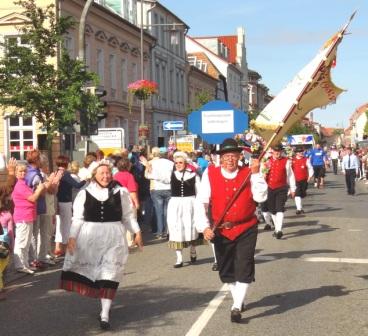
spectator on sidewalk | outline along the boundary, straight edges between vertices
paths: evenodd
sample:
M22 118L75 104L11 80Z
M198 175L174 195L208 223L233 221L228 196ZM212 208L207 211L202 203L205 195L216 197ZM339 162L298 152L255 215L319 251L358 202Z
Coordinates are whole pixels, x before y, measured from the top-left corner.
M34 271L30 269L29 260L29 250L32 238L33 229L34 223L37 218L37 200L43 195L46 188L44 183L39 183L33 192L32 188L26 183L25 179L27 172L27 166L23 164L17 164L16 173L17 182L12 193L12 196L14 204L14 213L13 217L15 225L14 263L17 271L30 274L34 274Z

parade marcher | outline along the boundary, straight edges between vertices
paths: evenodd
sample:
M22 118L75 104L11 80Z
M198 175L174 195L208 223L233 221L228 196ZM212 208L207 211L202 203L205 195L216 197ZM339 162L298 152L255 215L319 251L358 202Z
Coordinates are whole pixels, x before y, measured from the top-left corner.
M359 160L355 154L352 154L352 150L351 146L346 148L346 153L343 157L342 162L342 170L345 176L345 179L347 190L348 195L354 195L355 193L355 179L358 173L360 164Z
M200 181L199 175L187 168L187 163L188 157L186 153L182 152L175 152L173 157L174 159L175 169L172 174L171 181L171 197L168 204L167 223L170 234L169 239L169 247L175 249L177 258L174 268L179 268L183 266L183 262L182 249L190 246L190 258L192 263L196 262L197 256L195 247L198 241L198 233L194 224L194 206L196 191Z
M135 236L135 242L141 249L143 245L141 232L133 213L132 203L127 189L119 186L112 179L112 168L108 160L101 160L93 171L91 183L86 188L78 193L73 206L73 219L61 279L61 288L70 291L74 291L82 295L101 299L100 327L107 330L110 326L109 321L109 312L123 273L124 267L128 257L128 247L126 239L126 230L130 230Z
M337 150L336 146L332 146L330 152L330 158L332 162L333 171L335 175L337 175L338 167L338 162L340 154L338 148Z
M308 186L308 182L312 177L314 173L313 168L311 165L309 160L303 155L305 149L301 148L297 148L295 156L292 160L292 169L295 177L296 183L296 188L294 200L296 205L296 214L298 215L304 213L302 206L302 198L306 198L306 193Z
M275 227L274 236L278 239L282 238L283 234L282 230L285 210L285 204L287 200L289 188L291 197L294 197L296 188L294 174L291 167L291 160L282 156L283 147L279 144L272 147L272 154L267 163L268 167L269 167L265 177L268 185L268 192L267 201L262 204L262 213L270 212Z
M267 185L259 170L259 161L254 159L251 167L238 167L241 149L234 139L228 138L222 143L219 151L221 163L219 167L209 166L203 174L195 205L195 223L199 232L203 232L205 239L214 241L215 249L219 270L219 275L222 282L228 283L233 299L230 318L232 322L241 322L241 312L244 308L244 302L247 290L255 275L255 265L254 256L258 230L257 226L256 207L256 202L264 202L267 196ZM237 198L232 204L217 228L213 228L211 223L217 223L221 218L228 202L242 183L251 173L251 178ZM207 216L209 206L211 210L211 220Z
M327 157L325 152L321 147L320 143L317 143L315 147L310 151L309 155L309 159L314 171L314 177L315 181L314 186L318 188L324 187L325 168Z

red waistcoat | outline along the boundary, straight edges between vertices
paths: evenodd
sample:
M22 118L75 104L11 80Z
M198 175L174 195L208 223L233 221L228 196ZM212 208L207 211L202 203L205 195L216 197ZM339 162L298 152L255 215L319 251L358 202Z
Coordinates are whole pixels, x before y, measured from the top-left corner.
M293 158L292 163L292 169L294 173L296 181L301 181L306 180L308 179L308 175L307 158L303 157L299 159L295 158Z
M255 214L256 206L251 190L251 185L249 180L241 193L227 212L222 222L232 222L238 224L230 229L219 228L220 234L231 240L233 240L248 229L258 223L257 218ZM221 167L209 166L208 168L208 172L211 189L211 211L212 219L216 224L232 196L240 186L243 181L249 173L249 167L239 168L237 176L233 179L226 179L221 173Z
M273 190L276 189L286 186L287 184L286 164L288 160L287 158L283 157L279 159L275 159L271 157L269 160L270 160L270 169L267 175L266 180L267 183L269 188Z

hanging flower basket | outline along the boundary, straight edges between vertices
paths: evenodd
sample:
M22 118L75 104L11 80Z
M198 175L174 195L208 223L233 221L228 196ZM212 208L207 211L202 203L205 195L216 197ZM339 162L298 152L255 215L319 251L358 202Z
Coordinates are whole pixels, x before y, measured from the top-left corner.
M129 110L131 111L132 100L134 96L135 97L140 100L144 101L148 99L152 94L154 94L158 93L158 85L156 82L142 79L129 84L128 86L129 100Z
M145 100L147 99L153 94L157 93L158 86L156 82L147 80L138 80L128 85L128 92L135 96L136 97L141 100Z

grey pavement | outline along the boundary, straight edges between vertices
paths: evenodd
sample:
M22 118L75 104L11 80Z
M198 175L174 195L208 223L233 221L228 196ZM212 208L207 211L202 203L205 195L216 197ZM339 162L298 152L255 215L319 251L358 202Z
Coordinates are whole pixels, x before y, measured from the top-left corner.
M263 231L261 223L257 247L256 281L248 292L247 308L240 325L229 322L231 300L228 294L204 328L201 335L266 335L270 336L339 335L368 335L368 319L366 315L366 305L368 301L368 270L367 231L368 185L357 181L357 196L346 195L343 176L328 174L326 187L322 189L309 188L309 197L304 200L306 215L296 217L293 201L288 200L283 239L277 241L270 232ZM32 276L23 276L8 283L8 299L0 303L0 336L33 335L95 335L99 334L114 335L186 335L222 286L216 272L211 271L212 258L210 246L198 247L198 263L174 270L175 253L168 248L165 242L151 239L150 231L145 227L146 245L143 252L135 252L130 255L126 271L111 313L112 330L103 333L98 329L97 317L100 308L98 301L58 290L59 265ZM185 260L189 261L189 251L185 251Z

